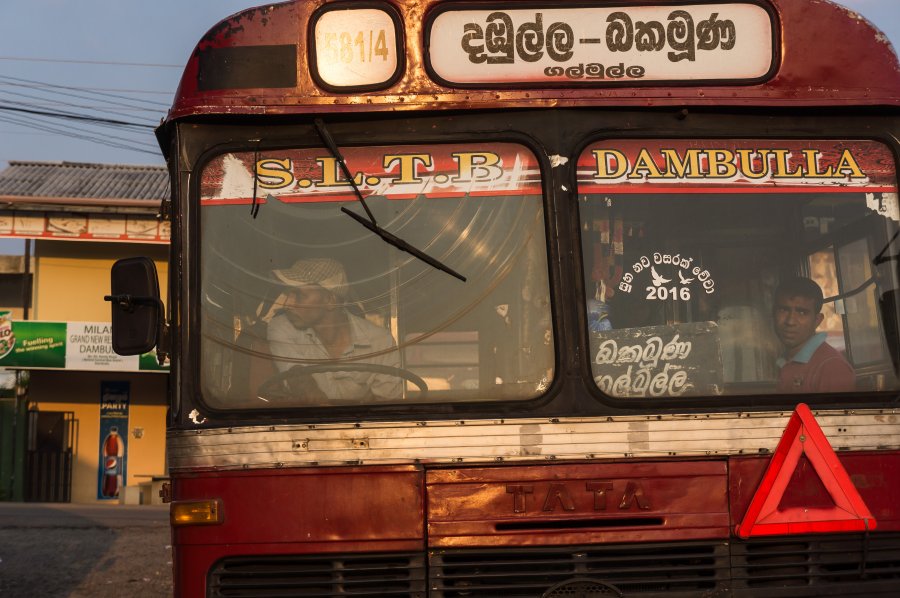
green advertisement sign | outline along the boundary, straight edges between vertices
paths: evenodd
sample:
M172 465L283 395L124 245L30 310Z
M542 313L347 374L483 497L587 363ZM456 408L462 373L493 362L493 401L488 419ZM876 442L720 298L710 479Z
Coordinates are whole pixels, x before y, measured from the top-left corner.
M66 323L50 322L14 322L11 327L13 341L6 355L0 359L0 367L19 368L42 368L65 369L66 363Z
M111 337L111 327L110 323L79 322L11 321L9 311L0 311L0 368L21 369L58 369L92 371L131 371L168 372L168 365L159 366L154 352L138 356L119 356L112 350Z

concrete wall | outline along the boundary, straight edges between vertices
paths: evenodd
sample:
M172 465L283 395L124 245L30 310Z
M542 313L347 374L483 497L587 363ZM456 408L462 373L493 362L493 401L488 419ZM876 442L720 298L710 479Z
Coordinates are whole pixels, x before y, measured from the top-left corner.
M76 422L75 457L73 468L72 502L79 503L97 502L100 433L99 406L101 381L128 381L130 385L130 406L127 445L127 485L131 486L165 473L166 374L148 373L53 371L32 371L28 397L31 407L44 411L72 411ZM110 269L116 258L148 256L157 264L162 297L165 303L168 278L168 246L151 245L38 240L34 250L34 293L31 320L109 322L111 318L110 304L102 300L110 288ZM135 428L142 428L142 438L135 438Z
M159 277L161 295L165 303L168 278L168 247L120 243L104 243L38 240L35 244L34 277L34 298L31 319L53 321L87 321L110 322L110 304L103 301L103 296L109 293L110 270L114 261L121 258L139 256L150 257L156 263Z
M36 370L31 373L28 395L31 408L43 411L72 411L76 422L72 490L72 503L110 502L97 500L100 451L100 419L99 404L102 381L127 381L130 385L130 404L128 430L126 435L127 485L135 485L166 472L165 451L166 393L167 375L146 373L42 371ZM140 429L140 438L136 437L135 430Z
M24 255L0 255L0 274L20 274L25 272L25 259ZM11 311L11 318L15 320L23 318L25 309L18 305L4 305L0 304L0 311ZM33 269L34 260L31 258L29 272Z

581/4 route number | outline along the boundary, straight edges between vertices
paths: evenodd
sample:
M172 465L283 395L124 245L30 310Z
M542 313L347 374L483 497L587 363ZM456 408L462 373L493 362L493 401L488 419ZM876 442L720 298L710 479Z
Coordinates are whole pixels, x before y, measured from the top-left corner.
M335 87L359 87L376 85L389 82L396 72L398 63L396 25L390 15L382 9L364 9L334 10L323 13L315 23L315 65L318 76L325 84Z
M341 62L347 64L351 64L355 62L362 64L374 62L378 60L387 61L390 54L387 44L386 30L382 29L377 31L370 30L366 31L358 31L354 34L346 31L338 33L328 31L324 36L324 47L317 50L323 53L322 61L329 63Z

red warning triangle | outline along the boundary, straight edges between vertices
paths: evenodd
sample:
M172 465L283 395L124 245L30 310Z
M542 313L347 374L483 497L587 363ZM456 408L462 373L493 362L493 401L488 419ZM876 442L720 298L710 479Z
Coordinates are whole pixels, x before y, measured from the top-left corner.
M800 403L796 408L789 421L761 482L737 531L739 537L827 532L865 531L875 529L876 522L846 472L807 405ZM834 506L829 508L795 507L782 510L777 509L802 455L807 457L834 502Z

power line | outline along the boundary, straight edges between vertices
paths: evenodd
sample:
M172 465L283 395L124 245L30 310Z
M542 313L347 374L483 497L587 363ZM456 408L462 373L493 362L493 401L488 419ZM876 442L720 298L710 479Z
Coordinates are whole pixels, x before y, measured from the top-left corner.
M96 101L97 99L96 94L92 95L84 95L76 93L72 93L65 91L58 91L49 89L44 92L61 96L70 97L83 100ZM135 107L134 100L133 98L125 98L129 103L104 99L103 101L112 106L125 107L131 108ZM167 107L167 105L163 105L157 102L144 101L156 106L163 107ZM15 78L0 76L0 79L17 79ZM7 93L15 93L13 92L4 92Z
M39 136L44 137L53 136L53 134L45 133L40 133L28 131L20 131L16 130L0 129L0 134L9 135L16 135Z
M98 141L118 140L124 143L133 143L145 147L156 147L155 144L144 143L138 140L105 133L100 137L96 137L98 132L71 124L67 125L63 128L33 120L28 120L27 117L0 114L0 118L3 118L7 122L43 131L57 133L72 136L85 140ZM137 132L125 130L126 133L137 134ZM87 126L96 126L88 124Z
M90 134L86 134L83 130L75 128L68 130L49 126L27 121L0 114L0 122L11 124L76 139L82 141L86 141L119 149L154 155L159 155L159 149L143 149L146 148L153 148L155 146L137 141L124 139L124 138L113 136L98 137ZM112 139L120 139L123 143L109 140Z
M97 61L85 60L63 59L41 58L29 57L7 56L0 56L0 60L12 61L33 62L63 63L74 64L106 65L119 66L158 68L184 68L184 65L161 64L149 63L139 63L115 61Z
M55 84L27 79L0 75L0 80L12 81L16 83L0 83L4 85L17 86L32 88L36 88L63 89L71 91L80 91L89 93L95 96L110 97L118 99L126 100L130 102L139 102L149 104L155 106L167 108L169 104L154 101L108 93L101 91L94 91L87 88ZM86 98L77 94L69 94L62 92L56 92L52 91L50 92L82 99L95 99L93 98ZM166 93L164 92L146 92L149 93Z
M106 134L98 136L93 132L72 126L61 128L0 114L0 122L5 122L11 124L61 136L73 138L82 141L86 141L125 150L157 154L156 145L141 142L137 140ZM152 150L143 148L154 148Z
M76 104L24 94L18 94L1 90L0 93L4 93L20 97L33 99L37 101L28 104L15 100L9 100L9 103L25 105L36 108L52 108L62 106L82 109L110 114L126 114L118 112L112 112L105 106L101 104ZM155 112L151 109L138 107L132 108L123 108L122 111L139 112Z
M70 86L64 86L13 77L0 76L0 85L4 85L33 90L35 94L22 93L8 89L0 89L0 115L8 115L1 121L21 127L32 129L46 135L56 135L124 150L147 154L158 155L156 143L145 143L135 139L98 131L97 128L113 128L146 138L146 130L155 128L156 124L150 119L134 119L134 114L125 114L123 110L158 113L162 110L130 103L136 101L155 106L167 106L157 102L88 91L86 95L59 90L79 90ZM101 107L85 106L53 97L53 95L76 98L93 102L104 102ZM70 125L54 126L41 122L42 119L84 123L90 130ZM15 99L3 98L2 95L28 99L28 102ZM130 101L129 102L109 101L109 96ZM64 106L75 110L52 109L58 106ZM121 119L109 118L110 114L125 117ZM122 106L117 111L110 106ZM17 114L20 118L11 118L11 114ZM41 105L50 102L51 106Z
M89 92L109 92L132 93L138 93L155 95L172 96L174 95L174 90L168 91L146 90L111 88L100 88L78 87L71 87L72 89L88 91Z
M0 75L0 90L0 122L38 132L37 134L60 136L123 150L158 156L160 152L155 142L148 143L148 130L153 130L156 126L152 119L135 117L134 111L161 114L168 105L157 101L91 90L86 88ZM99 129L118 129L126 136L116 135ZM77 101L67 101L62 98L75 98ZM113 114L124 118L110 118ZM85 105L84 101L98 105ZM34 93L22 93L29 89ZM17 87L24 91L14 91Z
M4 102L8 105L33 109L48 108L54 108L60 106L71 108L85 109L96 112L100 112L105 115L111 114L128 118L134 117L134 114L128 114L119 110L113 110L106 106L98 106L94 107L66 102L29 94L24 94L0 89L0 94L19 97L38 101L28 103L13 99L8 99L0 97L0 101ZM127 108L143 112L151 112L158 115L161 113L158 110L140 107ZM155 126L157 121L150 119L144 119L141 123L151 126ZM76 114L72 112L65 112L68 114Z
M138 89L107 88L93 87L67 86L55 85L47 83L36 83L35 87L58 87L91 93L110 92L167 96L173 96L175 91L142 90ZM126 96L118 96L127 99L133 99L136 101L144 101L137 98L133 98ZM5 85L14 85L9 83L0 82L0 86ZM1 76L0 78L11 78Z
M121 121L85 115L61 112L55 112L16 107L5 105L0 105L0 110L2 110L63 119L67 119L124 126L151 129L156 129L151 125Z
M43 123L36 119L55 118L65 118L67 122L75 121L84 124L88 127L111 128L117 129L131 135L140 135L143 139L147 134L144 129L152 127L141 125L119 124L126 121L119 121L94 117L78 118L84 116L69 112L63 113L38 110L18 109L9 109L4 121L50 133L71 137L78 139L136 151L147 151L134 146L135 143L148 148L155 148L149 153L155 153L156 145L142 142L133 138L114 135L110 133L102 133L96 130L77 127L72 124L63 125L63 128ZM17 107L6 107L0 104L0 115L4 109ZM15 114L19 118L12 119L11 114ZM115 144L115 140L123 142Z

